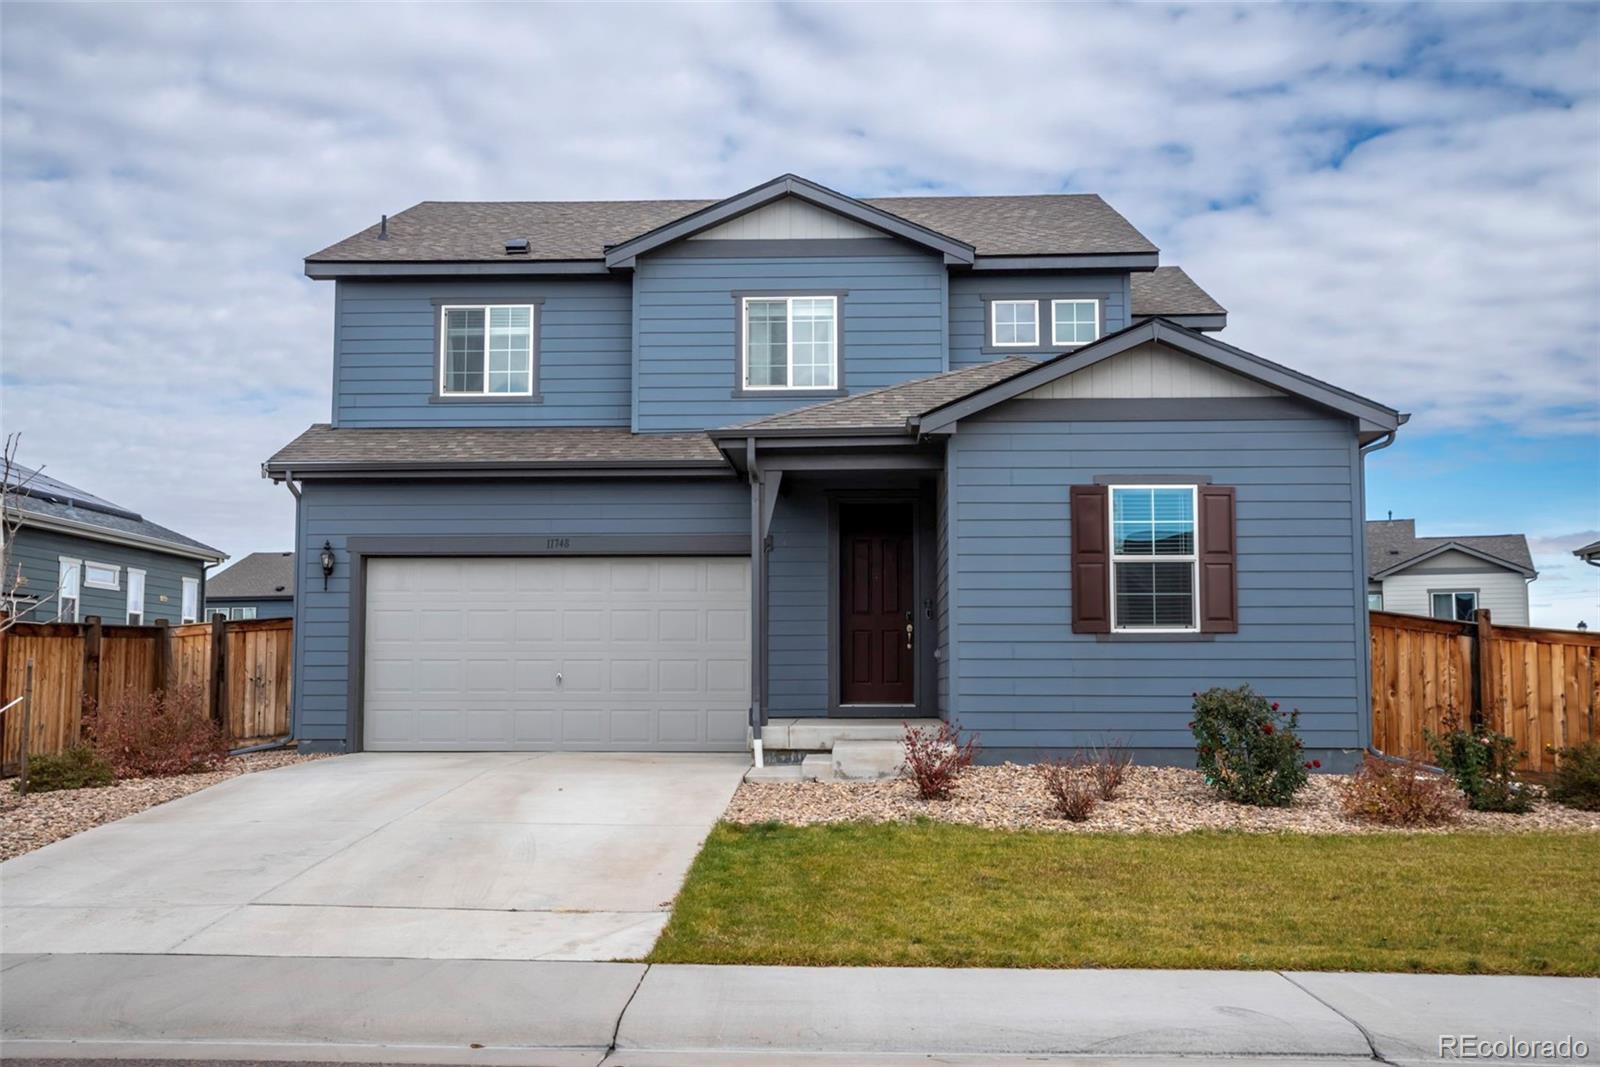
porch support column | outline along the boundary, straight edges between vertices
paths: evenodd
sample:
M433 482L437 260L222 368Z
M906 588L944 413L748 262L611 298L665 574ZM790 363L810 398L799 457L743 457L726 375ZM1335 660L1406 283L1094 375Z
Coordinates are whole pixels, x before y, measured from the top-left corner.
M751 529L750 546L751 592L750 691L751 695L750 716L753 762L756 767L764 767L762 733L764 718L765 635L764 618L765 596L765 550L763 540L763 492L760 472L756 460L755 438L746 438L746 470L750 491L750 517Z

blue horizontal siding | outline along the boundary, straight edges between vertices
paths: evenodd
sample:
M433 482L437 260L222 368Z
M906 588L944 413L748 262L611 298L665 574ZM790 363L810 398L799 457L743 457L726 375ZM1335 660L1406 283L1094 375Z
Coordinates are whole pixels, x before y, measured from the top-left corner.
M855 393L941 372L946 368L946 273L942 260L906 245L904 252L865 256L710 258L679 257L669 252L640 259L635 274L637 429L643 432L723 427L817 402L814 397L737 397L735 290L844 290L841 318L844 387Z
M145 570L144 624L149 625L161 620L177 625L181 620L183 577L202 580L204 566L200 561L154 551L24 526L16 532L8 553L9 579L22 578L20 604L30 596L47 602L19 613L25 622L55 621L60 605L57 596L61 556L119 567L118 590L91 588L80 579L80 620L95 614L106 624L124 624L127 617L127 568Z
M744 534L750 529L748 489L733 479L699 481L491 482L340 483L312 481L304 483L297 521L296 678L296 733L301 739L326 745L348 745L347 722L351 596L348 539L363 536L475 536L484 534L574 536L620 534ZM323 541L331 542L338 562L325 587L318 560Z
M955 525L951 564L954 601L952 710L964 727L979 731L991 751L1069 750L1117 737L1144 753L1164 750L1181 760L1193 744L1186 725L1193 690L1250 683L1273 699L1302 711L1302 738L1312 748L1355 748L1361 737L1365 618L1355 589L1363 551L1354 530L1361 499L1353 426L1332 416L1233 422L1184 421L1135 423L1022 421L1016 417L1030 401L1018 401L983 419L965 421L948 446ZM1202 641L1072 634L1068 487L1117 474L1198 475L1236 488L1240 631Z
M628 425L631 391L631 288L626 277L513 281L339 281L336 305L334 372L334 420L341 427ZM538 324L539 352L536 387L543 403L431 403L437 372L433 299L542 299Z
M1002 356L983 352L988 340L984 297L1036 297L1044 299L1094 295L1104 297L1102 333L1112 333L1129 324L1130 283L1128 273L1086 274L1051 274L1045 273L995 274L986 272L952 275L949 281L949 362L952 370L995 360ZM1041 309L1042 318L1050 313L1047 305ZM1041 329L1049 330L1047 324L1041 320Z

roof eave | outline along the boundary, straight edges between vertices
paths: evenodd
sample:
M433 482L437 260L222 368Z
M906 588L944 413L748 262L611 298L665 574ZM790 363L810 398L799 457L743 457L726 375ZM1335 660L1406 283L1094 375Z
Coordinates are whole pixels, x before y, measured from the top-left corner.
M970 263L973 271L1079 270L1105 271L1110 270L1149 271L1159 267L1159 251L1142 252L1015 255L979 255Z
M19 512L21 525L42 528L109 543L154 550L166 554L213 562L220 562L229 558L227 554L208 546L192 546L120 531L26 511Z
M1289 394L1361 421L1364 429L1390 433L1405 421L1398 411L1218 341L1164 318L1150 318L1108 335L1073 352L1030 367L970 395L928 411L912 422L920 433L948 432L956 423L1045 384L1151 341L1163 343Z
M396 277L413 278L438 277L608 275L610 271L603 259L559 260L532 260L520 258L509 258L505 260L435 261L305 260L304 272L307 277L316 280L367 279Z
M786 174L610 247L605 251L605 266L614 269L632 268L638 256L665 245L685 238L786 196L793 196L885 232L942 253L947 263L971 264L976 256L973 246L949 236L908 221L889 212L792 174Z
M692 461L595 461L487 462L473 461L395 462L345 461L289 462L270 460L262 466L266 476L273 481L320 479L392 477L435 477L444 476L514 478L567 477L651 477L700 476L726 472L727 464L718 458Z

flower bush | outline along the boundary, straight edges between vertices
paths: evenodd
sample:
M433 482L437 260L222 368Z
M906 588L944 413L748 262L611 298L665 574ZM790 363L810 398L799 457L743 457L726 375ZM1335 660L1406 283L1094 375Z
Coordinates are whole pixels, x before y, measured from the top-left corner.
M1591 740L1581 744L1556 750L1557 763L1554 778L1549 789L1550 798L1571 808L1589 811L1600 811L1600 741Z
M1532 808L1532 793L1516 779L1515 768L1525 754L1517 749L1514 738L1476 725L1473 729L1449 728L1440 735L1425 729L1424 735L1437 763L1458 785L1473 810L1490 812L1525 813Z
M230 747L225 733L206 715L200 686L191 683L169 691L148 693L130 689L117 693L94 708L87 722L87 733L94 751L110 764L119 778L167 776L211 770L223 765Z
M1235 689L1215 688L1194 695L1194 718L1189 725L1196 741L1197 765L1208 784L1224 797L1235 802L1266 807L1286 807L1306 782L1309 770L1320 768L1320 761L1304 759L1303 745L1297 735L1298 711L1282 712L1246 684Z
M1057 760L1041 764L1040 771L1046 791L1051 798L1053 811L1060 817L1076 822L1084 821L1090 816L1103 795L1103 785L1098 769L1103 764L1099 761L1092 764L1086 763L1081 753L1076 753L1066 761Z
M1464 797L1451 781L1426 769L1420 762L1409 760L1394 762L1369 756L1345 786L1341 800L1344 813L1357 820L1392 826L1432 826L1457 822L1466 805Z
M905 750L904 773L915 785L919 798L926 800L947 799L958 777L974 760L981 747L976 734L972 734L962 743L958 723L941 722L937 731L930 731L905 724L903 742Z

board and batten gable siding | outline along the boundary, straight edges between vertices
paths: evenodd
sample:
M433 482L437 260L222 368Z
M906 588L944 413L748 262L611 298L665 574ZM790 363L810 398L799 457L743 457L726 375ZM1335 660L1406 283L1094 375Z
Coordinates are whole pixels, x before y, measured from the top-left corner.
M349 647L352 605L349 542L350 537L422 537L442 539L500 534L510 538L600 535L748 535L750 520L748 488L735 479L642 481L627 480L518 482L482 481L351 482L305 481L297 519L295 735L317 750L341 750L351 744L347 715L353 650ZM318 556L325 540L332 543L337 563L324 591Z
M333 419L336 426L628 426L631 390L631 287L626 277L517 280L337 281ZM535 391L541 402L455 400L436 403L438 364L435 300L531 300L539 303Z
M792 196L786 196L764 206L690 236L690 241L707 240L871 239L886 237L885 233L830 210Z
M1149 342L1024 393L1021 399L1131 399L1275 397L1283 395L1271 387L1173 350L1156 342Z
M123 624L127 616L127 568L145 570L145 624L165 620L175 625L181 622L183 577L203 581L204 567L202 561L25 526L17 532L9 553L11 566L19 566L27 583L22 592L51 598L48 604L23 616L26 621L55 621L59 605L54 595L59 583L59 561L62 556L120 567L118 590L92 588L80 581L80 620L96 614L107 624Z
M1271 406L1271 417L1257 419L1142 421L1055 420L1030 415L1029 406L1053 402L1019 399L962 424L948 445L952 495L952 714L982 737L989 758L1036 758L1041 750L1070 750L1118 739L1147 758L1192 762L1191 695L1196 690L1247 683L1285 707L1302 709L1301 732L1308 749L1355 749L1366 737L1364 565L1360 529L1360 460L1353 423L1309 408L1285 414L1281 399L1240 401ZM1199 475L1237 489L1239 632L1170 638L1072 633L1071 622L1069 488L1105 475Z
M1490 565L1475 557L1455 551L1448 551L1381 580L1384 611L1426 616L1431 615L1431 592L1477 591L1479 608L1489 609L1494 624L1529 626L1528 581L1519 573Z
M842 386L854 393L940 373L947 368L946 300L948 279L941 258L902 242L862 240L864 254L739 255L736 250L712 258L698 253L693 242L682 242L639 259L634 276L634 305L636 322L635 429L640 432L678 431L729 426L817 402L818 397L784 394L737 396L735 292L846 292L841 301ZM720 252L738 243L729 240L715 246Z
M990 350L986 298L1039 298L1045 301L1041 306L1041 337L1046 343L1040 350L1051 353L1062 351L1049 345L1049 298L1103 297L1101 336L1129 326L1130 284L1127 273L978 273L956 274L949 279L949 365L952 370L994 361L1010 354L1030 355L1029 349Z

